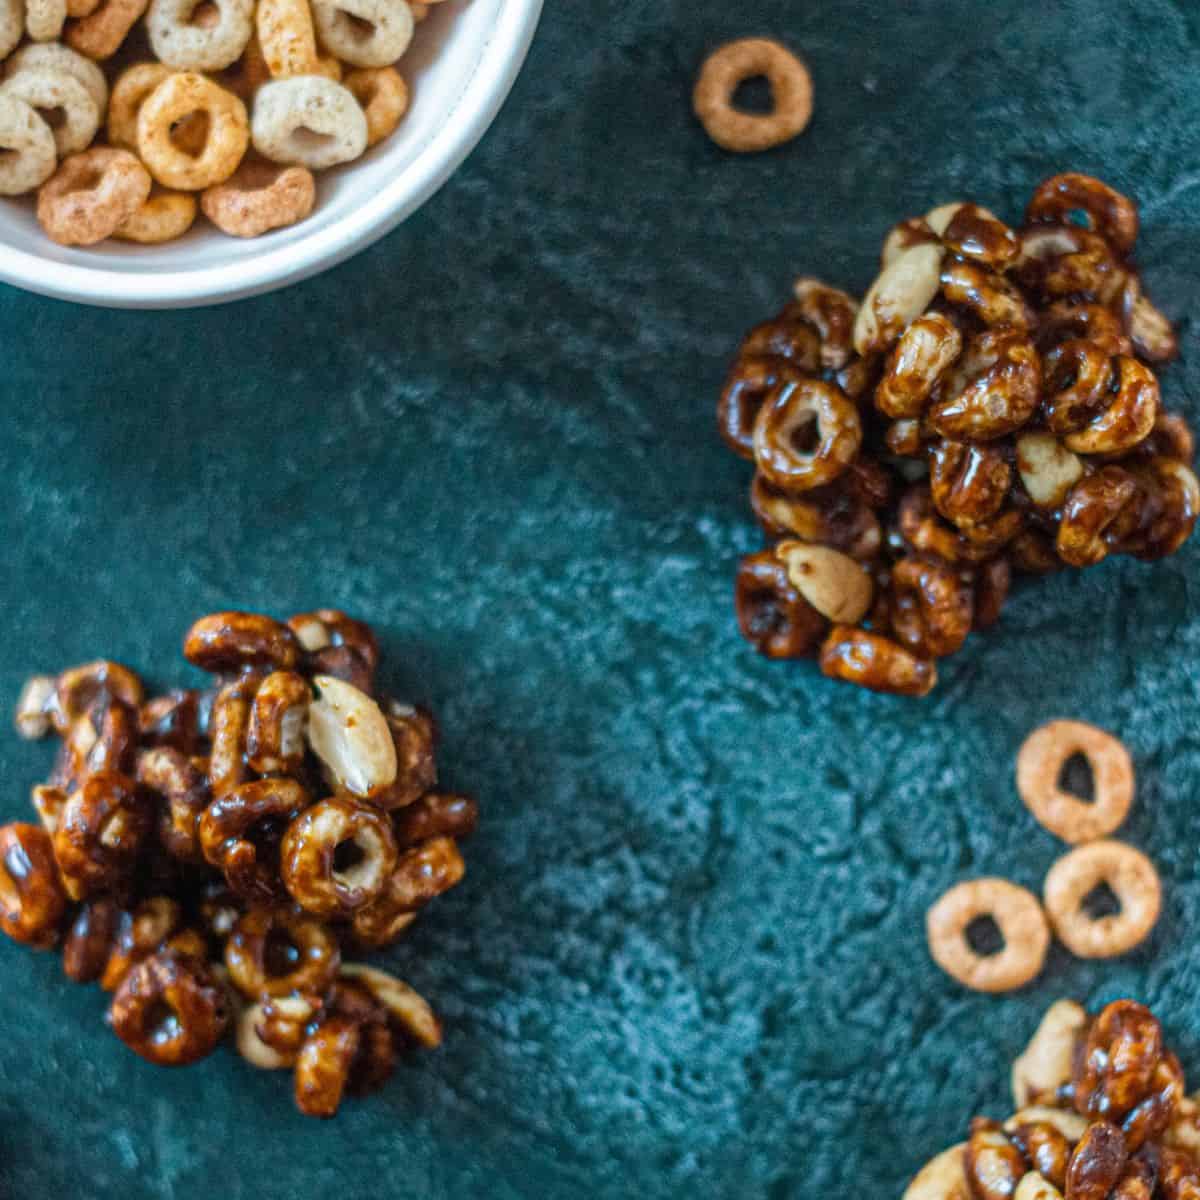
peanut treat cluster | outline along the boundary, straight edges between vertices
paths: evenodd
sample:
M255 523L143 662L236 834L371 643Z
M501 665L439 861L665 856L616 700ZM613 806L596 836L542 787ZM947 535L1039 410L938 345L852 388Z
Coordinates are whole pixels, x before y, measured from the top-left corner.
M1012 1085L1017 1112L1003 1123L978 1117L971 1122L968 1139L937 1156L920 1171L904 1193L904 1200L1195 1200L1200 1194L1200 1105L1187 1095L1180 1060L1166 1047L1160 1023L1144 1005L1122 998L1092 1017L1074 1001L1060 1001L1050 1007L1030 1044L1013 1066Z
M1163 408L1156 369L1177 355L1175 331L1146 295L1131 259L1139 220L1134 203L1093 177L1062 173L1036 188L1018 230L970 202L946 204L894 226L884 241L881 272L860 303L810 278L797 281L794 301L744 338L718 403L719 428L730 449L756 466L749 499L768 546L742 560L736 580L736 613L743 635L771 658L816 657L824 674L879 691L920 697L936 686L936 660L959 650L969 632L997 622L1014 572L1034 575L1095 565L1112 553L1152 560L1171 554L1189 537L1200 509L1200 486L1191 468L1193 436L1184 419Z
M250 238L301 221L312 212L316 197L314 172L352 161L393 132L409 107L409 89L395 66L412 44L415 26L438 0L58 0L0 0L0 149L0 196L37 192L37 217L48 237L62 245L93 245L110 237L149 245L171 241L189 231L199 211L223 233Z
M163 1066L187 1065L209 1055L231 1028L243 1057L263 1069L293 1068L296 1104L306 1115L332 1117L345 1094L367 1092L386 1081L401 1049L440 1044L441 1026L427 1003L406 983L343 956L389 946L409 927L425 905L463 879L464 865L457 841L475 830L478 809L471 798L437 790L434 720L425 712L375 693L378 644L370 628L338 610L319 610L280 621L246 612L215 613L194 623L183 644L186 659L213 677L211 685L147 698L141 680L126 667L105 660L29 680L18 703L17 728L28 739L56 733L62 740L51 778L32 792L39 821L0 827L0 927L13 939L40 948L61 947L66 975L113 993L107 1018L117 1036L141 1057Z

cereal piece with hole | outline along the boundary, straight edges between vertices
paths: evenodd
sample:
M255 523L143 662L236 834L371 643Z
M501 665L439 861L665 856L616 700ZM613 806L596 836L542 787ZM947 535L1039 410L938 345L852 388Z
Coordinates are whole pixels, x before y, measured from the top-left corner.
M312 12L321 44L330 53L353 67L382 67L392 65L403 56L411 43L414 27L412 12L405 0L312 0Z
M1082 844L1056 861L1046 877L1043 891L1046 910L1056 935L1071 952L1082 958L1107 958L1119 956L1138 946L1151 933L1161 911L1161 882L1153 863L1137 849L1117 841L1105 839ZM1094 916L1089 908L1107 897L1104 888L1116 903L1117 911Z
M727 43L712 53L702 67L693 92L693 109L708 135L720 148L737 153L761 152L792 140L803 131L811 119L813 108L812 80L807 67L792 53L777 41L763 38L748 38ZM771 112L763 114L744 111L735 106L736 93L742 83L764 76L772 90Z
M113 56L122 45L133 27L145 12L148 0L101 0L101 4L86 16L68 21L63 38L69 47L90 59L102 61Z
M84 150L91 144L100 123L100 113L88 89L75 77L63 71L47 67L28 67L7 78L0 88L0 93L15 96L34 108L51 129L59 158Z
M179 70L200 72L220 70L233 64L243 53L253 31L254 13L253 0L204 0L198 8L194 0L150 0L146 23L151 48L162 63Z
M4 65L4 78L10 78L26 68L44 68L67 73L84 85L100 113L105 114L108 101L108 85L103 71L96 63L61 43L32 43L24 46L8 57Z
M947 891L930 909L925 920L930 953L941 968L966 987L983 992L1004 992L1024 986L1039 974L1049 947L1050 929L1040 903L1032 893L1004 879L991 877L964 882ZM978 952L971 944L972 925L981 918L990 918L1004 945L1000 950L990 954Z
M377 68L360 68L348 73L342 82L362 107L367 123L368 147L375 145L393 133L409 107L409 91L406 83L393 66Z
M51 129L31 105L13 95L0 95L0 176L0 195L23 195L39 187L54 173L57 160L55 141Z
M197 204L194 196L180 192L161 191L153 195L115 230L113 236L121 240L150 245L168 242L183 236L193 224L197 210Z
M151 184L150 176L135 156L124 150L95 147L64 159L57 172L40 188L37 205L38 220L50 238L62 245L91 245L109 236L145 202L149 195Z
M186 191L199 190L224 181L234 172L244 156L249 140L249 125L245 106L235 95L200 74L185 72L170 76L157 86L141 104L137 119L137 144L142 160L157 182L167 188ZM207 129L202 149L195 155L181 149L172 138L173 126L197 112L207 117Z
M306 166L311 170L320 170L361 157L367 145L368 131L366 117L352 93L340 84L316 75L274 81L263 86L255 97L252 124L253 146L263 157L281 164Z
M1043 827L1073 845L1106 837L1120 827L1128 813L1134 794L1134 769L1129 753L1120 741L1096 727L1078 721L1054 720L1034 731L1023 744L1017 758L1017 788L1025 804ZM1072 793L1062 785L1063 770L1076 755L1085 760L1093 781L1094 799L1090 801Z
M315 181L310 171L303 167L259 162L244 163L228 180L203 191L200 205L210 221L228 235L245 238L257 237L271 230L288 226L303 220L311 213L315 203Z

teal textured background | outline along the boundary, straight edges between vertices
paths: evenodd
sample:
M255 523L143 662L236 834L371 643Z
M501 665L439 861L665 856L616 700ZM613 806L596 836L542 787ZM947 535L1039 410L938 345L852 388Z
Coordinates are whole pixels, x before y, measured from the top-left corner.
M1200 1079L1197 837L1198 546L1154 568L1124 560L1020 589L998 629L945 664L938 692L919 704L831 686L806 665L767 664L738 639L730 613L733 562L756 543L744 494L748 471L715 438L712 408L729 352L743 329L776 308L801 270L861 291L892 219L968 195L1014 219L1035 182L1059 168L1097 172L1143 203L1141 256L1153 297L1183 325L1183 359L1164 379L1168 402L1200 418L1196 331L1200 10L1188 0L881 4L844 0L551 0L528 64L501 118L467 165L417 217L352 263L287 292L217 310L157 315L99 312L1 291L0 572L0 704L9 711L24 676L107 653L164 682L182 677L179 636L194 616L231 605L282 613L333 603L378 623L387 682L439 712L447 782L478 791L485 822L467 851L468 879L386 956L447 1018L445 1049L407 1061L387 1089L320 1125L294 1113L287 1076L256 1073L227 1051L186 1072L156 1071L125 1051L102 1025L103 996L65 981L56 957L0 943L0 1190L5 1196L267 1200L316 1195L445 1197L898 1196L906 1177L979 1111L1004 1111L1009 1064L1050 999L1134 994L1161 1008L1186 1066ZM1003 999L965 994L928 962L921 923L928 903L959 878L999 872L1036 888L1061 847L1026 815L1013 790L1013 755L1029 728L1060 714L1094 720L1127 739L1139 767L1139 795L1125 835L1156 857L1165 878L1165 913L1148 945L1122 961L1087 965L1056 950L1036 985ZM749 32L784 36L812 65L818 111L806 136L779 152L738 160L716 151L689 117L689 85L707 47ZM1 814L21 816L52 752L0 735Z

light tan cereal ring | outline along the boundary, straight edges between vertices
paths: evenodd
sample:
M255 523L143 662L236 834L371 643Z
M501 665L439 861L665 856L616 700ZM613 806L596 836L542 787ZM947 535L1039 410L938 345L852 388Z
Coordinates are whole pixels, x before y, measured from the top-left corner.
M296 223L311 214L315 201L315 184L312 174L304 167L284 167L271 163L245 162L230 179L203 192L201 198L201 206L206 216L222 231L232 236L247 238L259 236L267 231Z
M1114 840L1100 840L1075 848L1056 861L1046 877L1043 892L1046 909L1057 936L1072 953L1081 958L1110 958L1124 953L1141 943L1153 928L1161 910L1161 882L1152 861L1135 848ZM1083 906L1086 898L1100 885L1107 884L1121 906L1119 913L1093 918Z
M711 54L702 67L693 95L694 111L712 140L728 151L743 153L763 151L789 141L801 133L811 118L813 106L811 77L805 65L781 44L771 39L748 38L725 44ZM773 110L766 114L743 112L734 107L733 100L737 87L746 80L766 76L773 96Z
M313 169L321 169L358 158L366 148L368 135L366 118L353 95L342 85L318 76L307 76L274 81L263 86L256 95L252 121L252 135L254 146L262 156L274 162L303 165Z
M51 240L64 245L90 245L105 239L146 201L151 185L149 174L134 155L125 150L97 147L66 158L56 172L39 190L36 216Z
M1041 905L1032 893L1004 879L989 877L964 882L950 889L928 911L926 921L927 938L932 957L942 969L969 989L986 992L1000 992L1016 989L1031 981L1040 972L1050 943L1050 932ZM986 956L978 954L967 941L968 926L979 917L992 917L1003 938L1004 950Z
M25 0L25 17L26 31L33 42L48 42L57 39L61 34L67 14L66 0Z
M0 0L0 57L8 55L20 41L24 30L25 12L23 0Z
M103 71L96 63L66 46L59 43L41 44L26 44L9 57L5 65L5 77L10 78L19 72L29 68L48 68L69 74L82 83L95 103L100 114L106 111L108 99L108 87Z
M203 10L208 19L203 22L194 20L195 0L150 0L146 23L151 47L159 60L171 67L191 71L216 71L228 67L242 55L253 31L254 15L253 0L206 0Z
M150 196L134 213L118 226L113 235L118 239L144 244L159 244L176 239L188 231L194 221L197 209L196 198L189 193L177 192L162 192Z
M137 118L141 105L156 87L172 74L171 69L159 62L146 62L133 65L124 70L114 81L109 99L106 128L108 141L115 146L137 150Z
M312 14L307 0L259 0L255 18L258 41L271 76L278 78L320 73L320 69Z
M13 95L26 102L40 114L51 129L58 157L63 157L87 148L91 144L99 124L99 113L91 95L78 79L62 71L49 68L28 67L7 79L0 89L4 94ZM52 123L46 116L53 111L60 119Z
M344 84L361 106L367 121L368 147L375 145L393 132L408 109L409 95L407 85L394 67L362 68L349 72L344 79Z
M141 105L137 121L137 144L142 160L156 180L165 187L182 190L199 190L225 180L235 171L245 153L249 138L248 121L245 106L237 96L201 75L188 72L172 75L157 86ZM187 153L172 138L172 126L194 113L204 113L208 119L207 136L201 151L195 155Z
M1017 786L1023 802L1042 826L1071 845L1092 841L1115 831L1125 819L1134 796L1134 768L1128 751L1119 740L1092 725L1070 720L1054 720L1034 731L1023 744L1017 757ZM1064 764L1076 753L1085 757L1093 774L1095 798L1091 804L1058 786Z
M17 195L32 191L45 181L54 171L57 160L53 135L48 125L26 102L13 95L0 95L0 149L6 153L0 154L0 195Z
M403 55L411 41L414 29L413 14L405 0L312 0L312 11L320 41L326 49L344 62L356 67L379 67L391 65Z
M120 47L133 26L145 12L148 0L103 0L102 4L86 17L70 21L66 25L64 39L71 48L94 60L103 60L112 56Z

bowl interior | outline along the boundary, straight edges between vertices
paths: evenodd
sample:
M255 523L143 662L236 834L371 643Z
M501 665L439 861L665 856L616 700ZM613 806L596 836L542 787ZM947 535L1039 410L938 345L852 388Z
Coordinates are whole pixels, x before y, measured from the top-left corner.
M302 274L313 258L337 258L344 229L348 238L361 237L363 206L378 206L385 194L388 207L404 209L409 193L419 191L428 183L427 173L413 166L439 137L454 136L450 121L476 77L507 0L447 0L431 7L429 17L417 26L413 44L398 66L411 90L411 108L395 133L355 162L317 175L317 204L311 217L300 224L249 240L226 237L200 217L187 236L161 246L142 246L110 240L87 249L56 246L45 236L36 220L32 198L0 201L0 272L12 282L61 295L90 284L75 272L100 272L117 289L114 295L82 295L78 298L120 303L121 275L135 288L138 279L153 278L163 285L164 300L170 287L166 280L180 273L221 271L230 278L270 257L276 275ZM39 268L47 274L40 280L31 273ZM39 263L30 263L25 254L35 256Z

